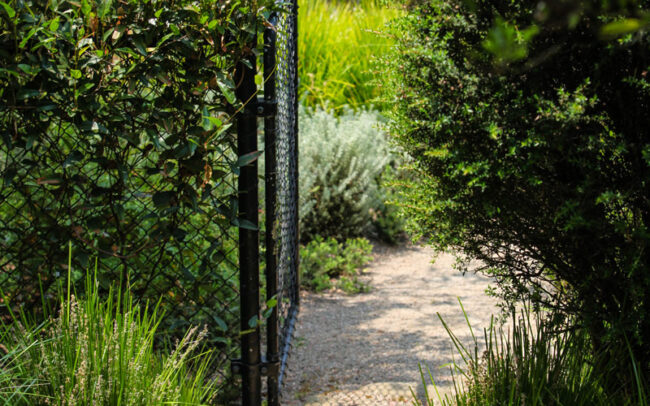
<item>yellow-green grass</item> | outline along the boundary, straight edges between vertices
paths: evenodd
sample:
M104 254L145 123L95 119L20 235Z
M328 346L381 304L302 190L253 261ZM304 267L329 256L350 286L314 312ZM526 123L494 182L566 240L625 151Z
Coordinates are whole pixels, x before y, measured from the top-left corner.
M385 29L386 23L403 13L398 7L382 5L380 0L339 1L317 0L299 0L299 56L300 92L301 98L307 106L339 110L348 105L353 108L368 107L377 104L382 80L381 71L374 63L377 57L387 52L394 42Z

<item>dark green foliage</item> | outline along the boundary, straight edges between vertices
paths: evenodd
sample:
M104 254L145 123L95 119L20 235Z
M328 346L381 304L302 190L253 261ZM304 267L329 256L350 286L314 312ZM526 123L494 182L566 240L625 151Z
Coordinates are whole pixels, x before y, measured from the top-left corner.
M394 245L404 241L406 238L405 227L405 222L400 213L399 207L391 203L387 203L382 202L377 210L373 214L373 218L372 222L373 226L373 232L380 240L389 244Z
M65 274L67 241L73 241L75 262L82 270L93 255L101 256L99 281L106 289L112 281L129 282L133 293L140 298L164 299L162 306L169 312L163 327L181 333L189 323L209 324L211 344L226 345L237 328L236 177L242 162L237 159L231 121L239 105L235 98L235 65L253 52L247 44L256 43L256 34L274 6L271 0L236 2L190 1L50 1L0 1L0 266L0 282L11 306L37 307L50 297L59 275Z
M371 235L388 244L395 245L406 241L408 237L406 230L406 221L401 206L404 202L399 191L402 184L402 178L408 175L408 171L399 168L405 165L406 160L404 156L397 158L395 164L387 166L381 176L380 183L380 191L382 195L380 203L372 213L372 219L373 229Z
M437 248L458 250L464 257L481 260L478 270L495 275L504 297L510 301L527 297L537 304L576 316L577 323L587 328L598 351L624 351L628 344L647 377L650 372L650 194L650 86L648 75L650 64L649 33L637 29L613 39L603 34L604 23L646 19L647 1L630 1L607 10L597 2L546 2L546 6L536 1L457 1L430 1L397 24L399 43L397 54L391 60L396 122L392 132L414 160L419 179L405 190L411 226L430 238ZM468 270L469 262L460 265Z
M372 246L369 241L363 238L349 239L344 243L340 243L333 238L324 239L317 235L312 241L300 249L301 267L301 282L303 286L318 292L335 286L349 293L364 292L369 288L358 279L359 270L371 260Z

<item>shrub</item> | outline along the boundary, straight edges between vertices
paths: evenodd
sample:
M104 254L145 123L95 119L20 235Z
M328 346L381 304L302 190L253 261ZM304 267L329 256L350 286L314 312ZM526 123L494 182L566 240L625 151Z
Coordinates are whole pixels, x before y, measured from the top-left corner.
M404 202L399 188L402 183L401 179L409 173L404 167L408 161L407 157L401 156L397 158L395 168L392 164L385 168L380 180L380 190L381 196L378 207L372 210L371 214L373 229L370 235L379 239L384 242L394 245L405 241L408 236L406 232L406 221L401 206Z
M406 192L410 199L405 206L411 226L430 238L436 248L457 250L463 258L480 260L479 270L495 275L505 300L527 297L538 304L576 317L575 322L587 328L596 352L609 351L612 359L625 360L616 353L628 345L647 377L650 372L650 279L647 272L650 266L650 204L648 187L650 180L650 124L649 31L628 30L613 40L603 37L600 28L604 22L616 20L619 26L640 27L648 1L609 3L613 7L605 11L598 2L430 1L397 25L399 45L397 54L386 60L391 65L393 97L396 102L394 136L416 162L417 179ZM469 260L460 267L469 269Z
M315 239L300 249L301 267L301 285L318 292L336 286L348 293L356 293L369 289L358 278L359 270L371 260L372 247L368 240L361 238L347 240L342 244L331 238L324 239L317 235ZM333 282L334 278L338 278L337 282Z
M319 235L336 238L340 241L350 237L360 236L371 227L371 210L376 210L381 203L382 194L378 184L379 178L386 167L392 160L385 134L379 129L382 119L378 113L370 111L362 111L357 113L347 110L339 117L330 112L319 110L308 112L302 108L300 122L300 217L301 240L308 241Z
M13 323L0 325L0 341L6 353L0 358L0 400L9 405L55 404L60 405L108 405L205 404L216 398L218 382L209 377L209 365L212 355L211 351L203 352L199 350L206 332L194 326L166 355L154 349L154 337L162 318L158 306L151 307L135 304L129 291L113 291L104 299L99 299L97 279L87 277L86 288L87 296L82 301L69 293L63 301L57 318L39 326L33 325L25 314Z
M347 105L354 108L369 107L378 100L381 83L377 78L377 69L372 63L374 58L384 53L393 45L394 41L383 32L386 23L400 14L399 10L393 7L382 6L377 0L345 1L315 0L300 0L299 5L300 14L299 51L300 98L310 107L331 108L340 111Z
M85 267L92 256L102 256L98 279L104 289L114 280L131 281L134 294L143 299L163 296L166 309L165 327L182 333L190 323L211 323L210 342L223 346L239 323L223 303L233 303L238 291L236 275L236 174L238 167L231 117L237 108L235 67L254 52L249 47L277 2L268 0L238 2L188 1L10 1L0 2L0 209L0 283L15 306L40 307L42 296L54 298L53 288L66 263L64 247L72 240L75 247L74 262ZM0 319L9 311L0 303Z

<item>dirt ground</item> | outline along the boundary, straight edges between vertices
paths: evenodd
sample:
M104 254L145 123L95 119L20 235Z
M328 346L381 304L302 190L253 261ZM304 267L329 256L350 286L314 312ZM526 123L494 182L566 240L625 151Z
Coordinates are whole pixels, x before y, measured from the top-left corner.
M434 253L430 248L415 246L401 247L378 247L375 259L365 271L371 290L368 294L348 295L339 291L322 294L302 293L301 307L284 387L283 405L412 405L411 389L421 395L424 388L419 375L418 365L430 368L440 391L449 392L453 386L447 364L460 358L451 349L452 344L436 313L440 314L457 336L467 343L471 343L471 336L458 301L460 297L475 333L482 334L483 328L489 325L491 315L497 313L496 300L484 294L489 282L487 278L472 274L463 275L452 268L453 256L441 254L433 264Z

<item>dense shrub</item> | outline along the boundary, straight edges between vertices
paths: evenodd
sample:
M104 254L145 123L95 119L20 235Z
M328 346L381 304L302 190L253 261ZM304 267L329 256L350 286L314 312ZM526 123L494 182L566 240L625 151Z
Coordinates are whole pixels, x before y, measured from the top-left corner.
M363 238L349 239L341 244L333 238L324 239L318 236L300 249L301 261L301 283L304 287L318 292L335 286L349 293L356 293L369 289L358 278L361 268L367 264L372 259L371 255L372 247L368 240Z
M300 222L301 240L308 241L318 235L337 238L340 242L350 237L360 236L370 228L372 217L372 210L378 208L381 203L381 194L378 183L380 176L392 158L384 132L379 127L382 120L378 112L364 111L357 113L346 111L339 117L330 112L319 110L309 112L303 109L300 118Z
M599 2L475 1L430 1L397 25L398 53L387 60L392 70L396 122L392 132L415 161L419 180L406 190L411 225L429 238L437 248L458 250L465 258L481 260L478 270L496 276L506 300L527 297L539 305L577 316L576 323L587 328L596 351L611 351L612 359L628 360L613 354L629 347L647 377L650 373L650 249L650 129L649 32L638 29L645 17L641 10L650 5L647 1L607 2L614 7L606 11ZM599 27L612 20L604 34L624 33L615 39L605 38Z
M231 117L239 106L235 99L236 65L253 53L250 45L276 2L269 0L250 2L174 1L81 1L7 1L0 8L0 275L0 283L14 305L41 306L41 292L52 298L51 288L66 268L65 247L73 240L75 263L85 266L94 254L102 257L98 280L105 289L113 280L130 281L137 297L164 298L163 306L170 310L164 324L183 332L189 321L213 324L210 340L227 341L224 331L238 326L227 307L237 296L236 265L236 194L235 177L238 167ZM9 312L0 305L0 318Z

